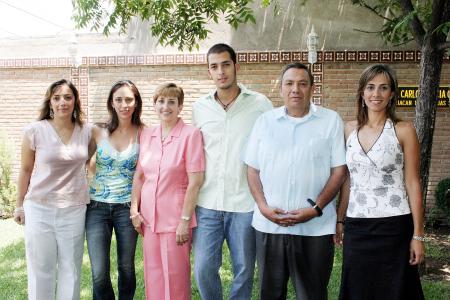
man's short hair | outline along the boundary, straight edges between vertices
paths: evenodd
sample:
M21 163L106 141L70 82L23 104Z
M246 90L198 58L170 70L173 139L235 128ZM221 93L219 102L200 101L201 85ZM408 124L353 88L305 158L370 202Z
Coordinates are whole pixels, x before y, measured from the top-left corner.
M309 67L304 64L296 62L297 63L291 63L285 66L282 71L281 73L280 80L281 85L282 83L283 77L286 72L290 69L292 68L299 69L303 69L306 71L307 71L310 83L310 85L311 87L314 83L314 78Z
M222 43L219 43L214 45L208 50L207 55L207 61L209 64L209 58L210 54L217 54L225 52L228 52L234 64L236 64L236 53L232 47L226 44Z

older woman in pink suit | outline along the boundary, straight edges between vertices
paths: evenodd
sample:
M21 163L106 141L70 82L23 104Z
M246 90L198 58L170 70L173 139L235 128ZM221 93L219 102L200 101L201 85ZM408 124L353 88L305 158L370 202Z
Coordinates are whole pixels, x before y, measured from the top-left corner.
M132 201L130 212L133 224L138 232L143 235L145 288L147 299L163 300L178 300L191 299L190 256L192 229L196 224L194 213L198 192L203 182L205 166L202 137L200 132L197 128L187 125L178 116L182 109L184 96L183 90L174 84L170 83L160 86L157 90L153 98L156 113L161 121L161 125L143 129L140 140L141 150L135 175L133 180Z

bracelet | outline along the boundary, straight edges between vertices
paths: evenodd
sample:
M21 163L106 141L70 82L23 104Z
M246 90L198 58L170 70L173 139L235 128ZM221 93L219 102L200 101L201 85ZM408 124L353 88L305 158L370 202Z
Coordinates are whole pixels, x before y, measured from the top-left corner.
M182 220L186 221L190 221L191 217L182 215L181 218Z
M339 220L338 219L337 224L340 224L345 225L345 221L343 220Z
M24 208L22 207L17 207L16 209L15 207L14 213L20 213L24 212Z
M423 242L425 242L426 238L423 236L413 235L412 239L415 240Z
M130 219L132 219L138 216L140 216L140 215L139 211L137 214L133 215L130 216Z

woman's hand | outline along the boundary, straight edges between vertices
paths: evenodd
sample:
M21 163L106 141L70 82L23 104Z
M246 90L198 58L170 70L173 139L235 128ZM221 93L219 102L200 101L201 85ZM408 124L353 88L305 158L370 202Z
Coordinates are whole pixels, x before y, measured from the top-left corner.
M343 242L343 237L344 225L341 223L337 223L336 226L336 232L333 237L334 244L337 246L342 246Z
M14 220L17 224L22 225L26 224L25 223L25 216L23 207L18 207L14 210L13 217L14 215Z
M190 221L186 220L181 220L177 227L176 232L176 241L178 245L182 245L187 242L189 241L190 237Z
M409 263L412 265L417 265L423 262L425 257L425 255L424 242L418 240L412 239L410 245L410 258Z
M138 212L134 214L131 213L130 219L131 219L133 225L135 230L140 234L143 235L142 227L143 219L141 215Z

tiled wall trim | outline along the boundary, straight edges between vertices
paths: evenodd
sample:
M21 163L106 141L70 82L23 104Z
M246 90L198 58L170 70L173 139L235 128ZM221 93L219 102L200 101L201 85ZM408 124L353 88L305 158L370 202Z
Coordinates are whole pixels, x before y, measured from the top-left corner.
M206 54L169 54L163 55L159 54L157 55L123 56L109 56L87 57L82 57L82 67L95 66L113 66L136 65L167 65L190 64L206 64ZM412 50L405 50L403 51L322 51L318 52L318 62L420 62L420 51ZM295 61L303 62L307 62L308 56L308 52L302 51L268 51L266 52L238 52L237 54L239 63L287 63ZM26 68L69 67L73 64L71 58L64 57L62 58L37 58L15 59L0 59L0 68ZM444 55L444 62L450 62L450 57L447 52Z

